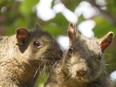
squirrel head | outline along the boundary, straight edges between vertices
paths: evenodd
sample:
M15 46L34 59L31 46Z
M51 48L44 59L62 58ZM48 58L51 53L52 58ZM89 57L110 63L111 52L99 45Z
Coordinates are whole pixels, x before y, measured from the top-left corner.
M27 29L23 28L18 28L16 32L17 46L18 44L19 50L22 52L20 53L24 53L28 50L30 50L29 53L30 51L29 55L30 53L29 58L30 56L29 61L32 63L36 65L39 65L37 64L44 66L42 65L47 65L48 63L53 64L54 64L55 61L59 60L62 56L62 49L61 51L60 47L53 37L47 32L43 31L40 25L38 24L36 24L34 29L29 31Z
M76 25L72 23L70 23L68 29L69 45L69 49L65 57L64 63L65 71L68 75L69 73L70 78L75 79L76 79L76 81L88 82L96 80L101 74L105 73L105 67L104 58L103 54L105 50L110 44L112 42L113 32L111 32L107 33L104 37L100 39L94 38L87 38L79 34L76 30Z

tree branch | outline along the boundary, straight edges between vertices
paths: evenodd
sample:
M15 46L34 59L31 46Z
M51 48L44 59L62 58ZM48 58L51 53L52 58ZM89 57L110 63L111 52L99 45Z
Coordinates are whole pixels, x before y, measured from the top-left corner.
M87 1L98 9L103 15L107 17L109 21L110 21L114 24L116 24L116 18L111 14L107 11L100 8L100 6L96 4L95 0L87 0Z

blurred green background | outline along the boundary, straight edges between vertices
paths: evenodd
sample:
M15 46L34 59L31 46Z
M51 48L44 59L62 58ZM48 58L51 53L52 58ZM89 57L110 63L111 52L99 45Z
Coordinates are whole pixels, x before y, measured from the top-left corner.
M39 23L42 25L43 29L49 32L55 37L57 38L60 35L67 35L67 29L69 22L74 22L78 24L78 25L84 22L84 21L91 20L95 23L95 26L92 28L94 36L99 38L106 34L107 32L112 31L114 32L114 36L113 43L108 48L105 53L105 57L108 74L108 75L112 73L112 72L116 70L116 58L115 60L116 54L116 11L116 0L0 0L0 35L10 35L14 34L17 28L20 27L25 27L28 29L32 29L35 23ZM87 5L89 10L82 12L82 10L88 8L86 7ZM88 13L96 13L92 15L92 16ZM44 13L40 15L40 14L43 10L44 12ZM87 15L87 13L89 17L86 17L83 15ZM41 80L40 83L43 79L43 77L41 77ZM44 4L43 5L41 4L40 6L40 2ZM77 7L79 9L76 11ZM39 85L38 87L43 87ZM84 3L86 4L81 4ZM59 7L57 6L60 5ZM46 8L43 7L45 7L46 5ZM46 17L49 16L51 17ZM94 8L94 12L93 10Z

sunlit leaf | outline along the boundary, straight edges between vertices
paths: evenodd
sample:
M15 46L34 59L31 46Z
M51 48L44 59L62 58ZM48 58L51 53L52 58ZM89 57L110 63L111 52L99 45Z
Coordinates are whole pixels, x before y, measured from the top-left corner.
M38 0L32 0L34 1L30 0L25 0L21 3L20 7L20 11L23 16L28 16L33 13L34 6L37 4Z
M94 29L93 30L95 34L95 36L100 37L104 36L104 35L110 31L114 32L115 35L116 33L116 26L114 25L109 21L108 21L103 17L96 17L95 22L96 20L96 25Z

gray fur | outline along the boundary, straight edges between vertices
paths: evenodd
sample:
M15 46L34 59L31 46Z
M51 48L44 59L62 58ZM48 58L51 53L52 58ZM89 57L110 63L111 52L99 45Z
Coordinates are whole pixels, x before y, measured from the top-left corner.
M48 33L40 29L37 29L37 28L41 28L36 25L36 30L35 28L34 30L28 31L27 30L28 37L26 37L26 39L21 43L21 41L16 39L16 35L8 36L2 36L0 42L0 76L1 74L0 81L0 86L5 87L30 87L34 81L38 77L33 77L36 76L35 73L37 69L39 74L40 71L44 71L44 70L48 72L50 69L50 68L55 62L56 61L60 59L62 55L62 52L59 46L52 36ZM38 41L40 42L40 46L34 46L34 41ZM17 31L18 33L21 31ZM20 39L19 36L18 38Z
M111 85L111 81L107 78L106 73L104 58L102 48L101 46L104 46L101 44L101 40L96 38L87 38L80 35L75 31L76 29L74 28L76 28L74 24L70 24L68 29L69 41L70 39L69 47L70 45L69 49L64 56L62 60L57 63L52 70L48 80L46 84L45 83L45 87L114 87ZM109 34L106 34L107 38L105 38L108 43L108 44L103 47L107 47L110 43L112 39L111 39L113 35L111 35L110 40L109 38ZM113 34L114 33L109 33L112 34ZM107 40L108 37L108 42Z

